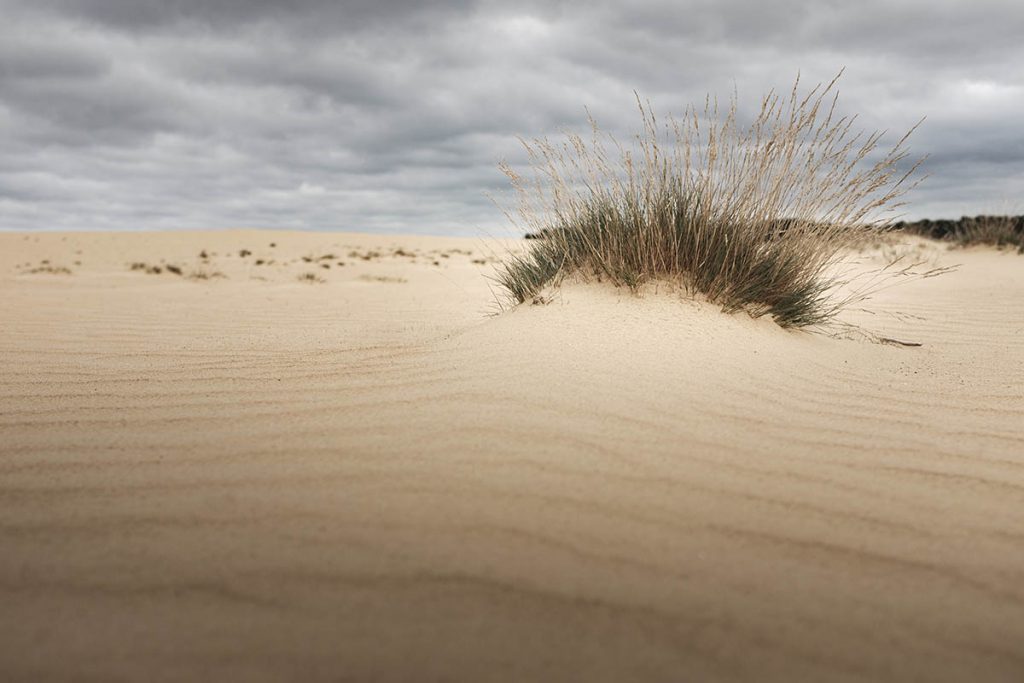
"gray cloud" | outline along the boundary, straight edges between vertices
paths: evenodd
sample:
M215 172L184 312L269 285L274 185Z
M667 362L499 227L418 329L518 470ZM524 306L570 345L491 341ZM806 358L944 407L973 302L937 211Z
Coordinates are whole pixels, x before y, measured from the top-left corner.
M651 100L657 112L678 111L712 91L727 99L735 87L748 109L770 88L787 89L798 70L806 84L828 79L845 66L840 104L843 113L858 113L862 126L902 132L927 115L911 142L913 155L931 155L924 169L931 175L909 199L908 215L939 217L1011 208L1019 211L1024 169L1024 84L1023 11L1010 2L740 2L703 1L591 2L404 2L307 0L0 0L0 214L0 229L225 227L232 226L476 234L509 227L484 193L501 193L506 183L496 167L500 159L524 160L516 136L554 135L564 128L583 129L588 109L606 129L627 136L637 124L633 91Z

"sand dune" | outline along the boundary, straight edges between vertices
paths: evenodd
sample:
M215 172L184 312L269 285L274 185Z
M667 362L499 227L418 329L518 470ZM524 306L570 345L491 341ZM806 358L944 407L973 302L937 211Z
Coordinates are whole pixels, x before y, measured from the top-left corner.
M936 264L962 264L955 273L887 289L844 319L919 348L790 331L652 287L640 297L595 285L567 285L548 303L493 316L489 246L475 239L230 231L120 234L0 234L0 676L5 679L267 680L1022 680L1024 669L1024 257L998 252L916 247Z

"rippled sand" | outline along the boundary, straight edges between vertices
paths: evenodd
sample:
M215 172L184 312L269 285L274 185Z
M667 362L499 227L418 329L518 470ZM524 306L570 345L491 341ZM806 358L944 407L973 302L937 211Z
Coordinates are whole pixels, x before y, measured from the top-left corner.
M1024 256L918 246L935 265L962 263L958 272L885 290L846 319L920 348L794 332L653 289L640 298L604 286L567 286L552 302L493 317L488 246L478 240L236 231L121 234L0 234L0 679L261 680L1022 680L1024 669Z

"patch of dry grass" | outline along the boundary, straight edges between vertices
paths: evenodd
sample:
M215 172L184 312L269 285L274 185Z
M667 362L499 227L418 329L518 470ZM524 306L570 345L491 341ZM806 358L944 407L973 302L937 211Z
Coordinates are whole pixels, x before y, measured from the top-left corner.
M904 145L912 129L887 151L879 149L881 133L853 133L853 118L836 113L838 77L801 96L798 79L787 98L771 92L763 98L759 114L749 126L739 125L735 96L724 114L710 97L701 109L689 108L681 119L657 120L649 105L638 101L643 128L630 147L601 132L593 121L590 137L571 135L559 145L543 138L524 143L532 163L532 174L525 177L503 163L518 198L517 225L536 237L522 254L511 254L498 269L496 277L512 304L533 300L544 289L570 275L608 281L635 289L650 279L672 280L731 311L745 309L753 315L770 315L785 328L827 323L850 300L836 293L841 284L834 268L846 250L882 232L888 226L884 216L899 203L918 164L899 170L907 156Z
M405 278L399 277L383 276L361 275L358 279L363 281L399 284L408 282Z
M219 271L208 271L204 269L196 269L189 273L188 279L192 280L203 281L217 279L226 279L227 277L225 274Z
M376 250L368 250L362 253L356 250L353 250L348 253L348 257L368 261L382 257L382 253Z
M72 274L72 272L68 267L46 264L22 271L25 274L43 274L68 275Z
M134 262L130 264L130 270L135 271L142 271L148 274L161 274L165 268L159 265L151 265L144 262Z

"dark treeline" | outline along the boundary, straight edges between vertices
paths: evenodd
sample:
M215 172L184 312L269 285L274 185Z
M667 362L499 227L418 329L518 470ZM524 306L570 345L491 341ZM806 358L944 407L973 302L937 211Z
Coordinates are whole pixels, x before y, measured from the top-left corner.
M1005 216L980 215L976 216L964 216L959 219L940 219L936 220L926 219L908 222L900 221L893 224L893 228L935 239L955 239L960 236L974 233L985 230L994 225L998 225L1018 235L1024 234L1024 215L1018 216Z
M962 246L979 245L989 245L999 247L1014 247L1024 254L1024 215L1015 216L1003 215L979 215L975 216L964 216L959 219L924 219L916 221L901 221L893 223L890 228L894 230L938 240L948 241ZM794 226L795 220L782 218L772 221L776 231L766 231L766 235L778 237ZM525 234L526 239L539 239L557 237L559 228L548 228L535 233Z

